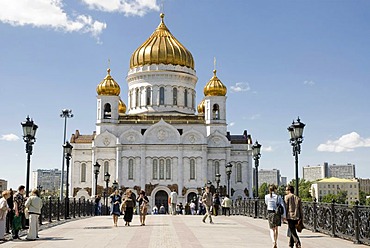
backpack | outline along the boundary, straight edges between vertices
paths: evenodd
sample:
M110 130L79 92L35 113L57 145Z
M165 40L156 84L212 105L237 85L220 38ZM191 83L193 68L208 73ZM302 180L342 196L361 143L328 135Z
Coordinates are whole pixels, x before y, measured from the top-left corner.
M284 213L284 208L282 204L277 202L276 205L277 205L276 209L276 213L280 215L283 215ZM277 198L280 199L282 198ZM281 200L280 201L281 203Z

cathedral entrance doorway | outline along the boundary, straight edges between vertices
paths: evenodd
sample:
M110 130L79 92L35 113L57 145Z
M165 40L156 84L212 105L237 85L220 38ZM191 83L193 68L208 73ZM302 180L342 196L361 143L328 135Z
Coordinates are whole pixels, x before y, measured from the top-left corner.
M158 208L159 211L162 204L165 208L167 214L168 212L168 194L163 190L158 191L155 195L155 204Z
M187 197L187 202L190 204L191 201L195 201L193 202L197 204L197 197L196 193L192 192L190 192Z

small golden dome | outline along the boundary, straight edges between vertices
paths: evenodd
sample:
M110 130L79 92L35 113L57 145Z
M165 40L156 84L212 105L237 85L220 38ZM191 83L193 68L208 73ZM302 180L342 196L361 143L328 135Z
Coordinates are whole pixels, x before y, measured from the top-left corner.
M125 114L126 110L126 106L122 100L120 99L119 98L119 103L118 110L119 114Z
M205 100L203 99L199 104L197 107L198 113L200 114L204 114L205 110Z
M103 81L101 81L96 90L99 96L100 95L113 95L118 96L120 93L120 87L116 81L111 77L110 72L111 71L108 67L107 72L107 74Z
M213 71L214 75L213 76L204 88L204 95L207 96L225 96L227 92L227 88L226 87L219 79L216 75L216 70Z
M130 69L140 66L146 65L157 64L168 64L184 66L194 69L194 62L192 54L174 37L164 23L164 14L162 13L160 14L161 22L153 33L132 55L130 61Z

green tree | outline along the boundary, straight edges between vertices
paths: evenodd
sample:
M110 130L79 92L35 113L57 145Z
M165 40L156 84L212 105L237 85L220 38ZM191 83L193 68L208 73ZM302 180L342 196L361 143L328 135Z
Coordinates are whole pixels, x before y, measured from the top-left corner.
M321 202L326 203L332 203L332 202L334 199L336 203L337 202L338 196L333 194L328 194L324 196L323 196L321 200Z
M302 200L303 201L312 201L311 188L312 183L311 181L307 181L304 179L299 179L299 196ZM295 179L292 179L289 185L292 185L294 188L295 186Z
M348 204L347 199L347 195L348 195L347 191L342 191L342 190L338 192L337 195L337 199L336 203L341 204Z
M266 182L264 183L259 187L258 192L259 190L258 194L260 199L264 199L265 195L269 192L268 187L269 189L269 186Z
M365 192L360 190L359 195L359 199L360 205L366 205L366 194Z
M366 200L365 205L370 206L370 197L368 198L366 198Z

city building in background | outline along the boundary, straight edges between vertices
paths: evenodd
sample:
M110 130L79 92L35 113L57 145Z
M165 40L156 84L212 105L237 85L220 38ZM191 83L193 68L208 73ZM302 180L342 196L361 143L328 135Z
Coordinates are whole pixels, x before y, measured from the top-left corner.
M339 165L335 164L329 165L326 161L323 165L319 165L313 166L309 165L303 167L303 178L307 181L312 181L312 182L320 179L332 177L348 179L352 179L356 177L355 170L355 165L350 163L343 165Z
M320 202L325 195L332 194L336 195L340 192L338 191L343 191L347 192L347 201L348 203L352 203L358 200L359 200L359 189L360 191L359 182L355 179L350 179L338 178L330 177L332 178L327 178L319 180L311 185L311 195L317 199Z
M109 67L105 77L97 87L96 111L96 129L92 134L84 135L77 131L72 136L70 141L73 146L71 169L71 195L78 198L88 198L105 192L108 181L104 181L104 175L110 175L109 187L116 180L122 190L129 188L136 194L142 189L146 192L151 204L167 206L169 194L175 189L178 194L178 201L183 203L188 202L200 195L206 184L216 185L216 175L220 173L220 193L226 194L226 185L230 184L231 199L252 197L252 139L250 134L245 130L236 135L230 134L227 129L227 88L218 77L215 70L209 73L211 79L207 82L201 82L204 87L200 101L197 102L196 85L198 80L192 54L170 32L164 22L164 14L161 14L160 23L151 36L134 51L129 62L129 69L127 77L128 91L122 94L128 97L126 105L120 98L121 88L113 78ZM95 189L94 163L101 164ZM225 164L233 164L231 175L228 180Z
M260 169L258 172L258 180L259 188L263 183L267 183L268 185L273 184L279 186L277 185L281 185L280 178L281 178L280 171L277 169L270 169L272 170L266 169Z
M33 188L37 188L41 186L43 190L51 192L57 192L59 189L60 184L61 180L61 170L57 169L38 169L35 171L33 171ZM65 179L64 182L65 184Z
M370 179L365 179L359 178L358 180L360 187L360 191L362 191L366 193L366 195L370 195Z
M3 179L0 179L0 194L5 190L7 190L7 181Z
M284 186L288 185L288 182L287 177L285 177L281 176L280 179L280 185L284 185Z

